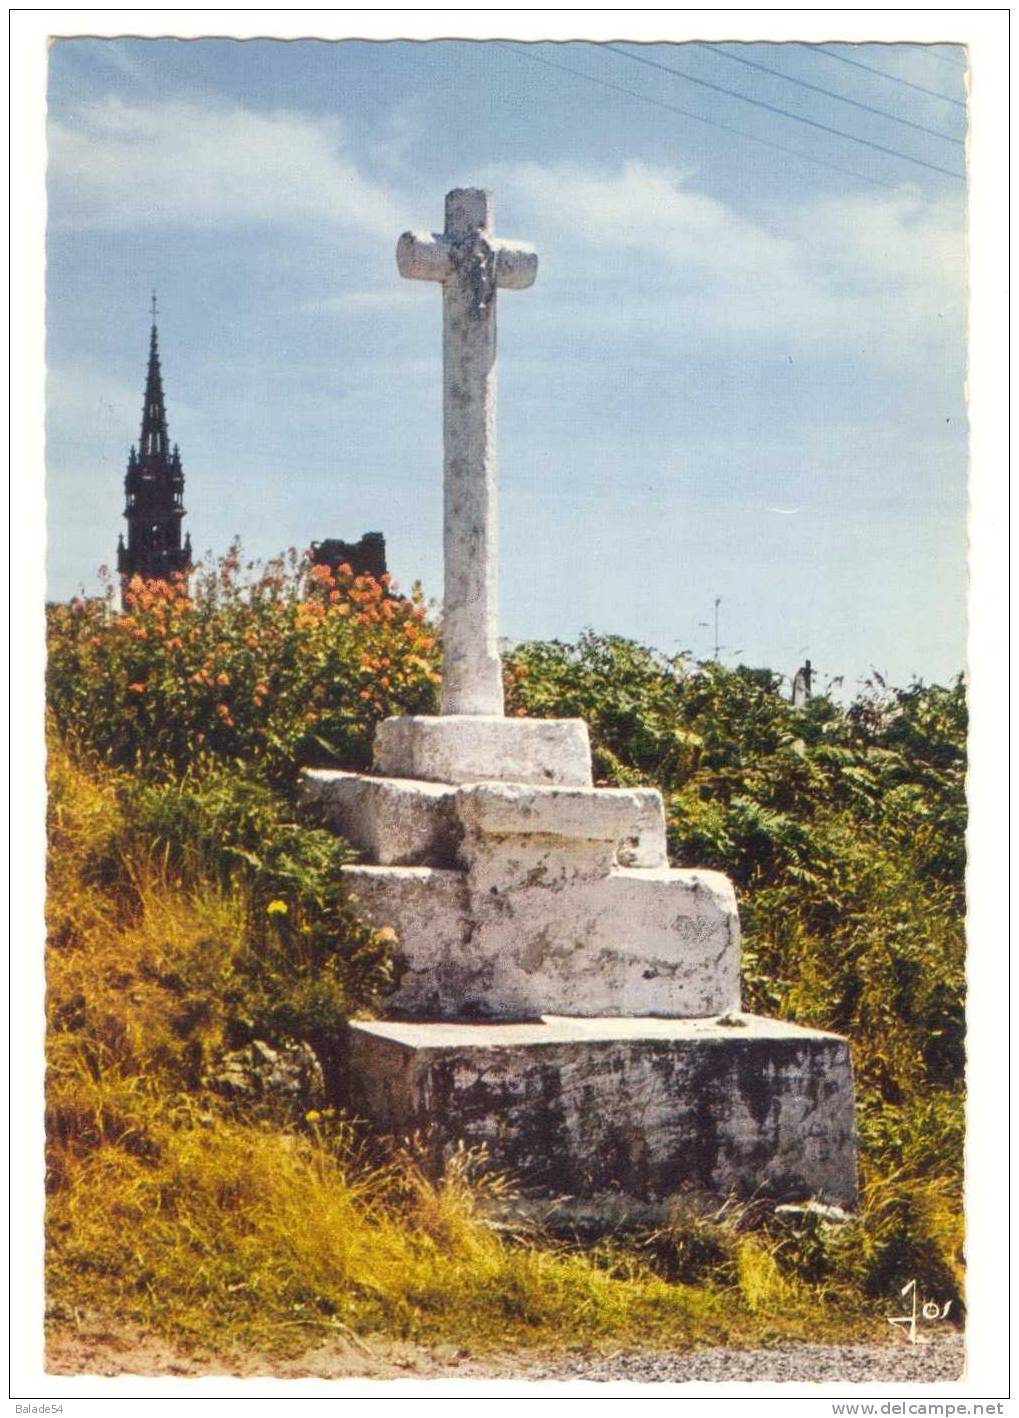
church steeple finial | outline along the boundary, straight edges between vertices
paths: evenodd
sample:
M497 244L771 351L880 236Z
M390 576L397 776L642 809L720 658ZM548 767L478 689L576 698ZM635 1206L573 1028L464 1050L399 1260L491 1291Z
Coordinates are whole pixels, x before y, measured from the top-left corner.
M168 446L167 425L161 379L156 318L157 309L155 291L153 291L151 302L152 319L149 356L140 445L141 457L165 455Z

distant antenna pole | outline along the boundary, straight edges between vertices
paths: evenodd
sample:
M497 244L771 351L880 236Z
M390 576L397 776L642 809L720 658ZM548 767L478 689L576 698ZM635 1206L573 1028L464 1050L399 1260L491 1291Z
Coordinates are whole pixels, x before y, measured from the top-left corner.
M713 658L717 663L720 659L720 654L722 647L719 636L719 608L722 597L717 595L714 600L714 647ZM699 622L698 626L711 629L709 622Z

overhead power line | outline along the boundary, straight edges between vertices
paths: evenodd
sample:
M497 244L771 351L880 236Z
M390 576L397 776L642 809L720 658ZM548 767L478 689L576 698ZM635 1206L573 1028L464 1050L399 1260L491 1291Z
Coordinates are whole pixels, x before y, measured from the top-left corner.
M964 70L968 67L965 59L960 60L950 55L941 53L930 46L921 46L926 56L935 58L954 67Z
M695 76L609 43L603 43L598 46L643 65L671 74L698 85L740 100L751 105L807 125L819 130L942 174L965 183L964 175L860 137L760 100L749 97L723 86Z
M735 54L714 43L698 42L701 47L712 51L734 62L782 79L792 84L829 97L856 108L963 147L964 141L951 135L881 109L778 70Z
M965 102L954 99L940 92L915 83L834 51L822 45L813 45L797 42L801 48L876 75L889 81L920 92L965 110L966 106Z
M508 52L517 56L574 76L663 110L683 116L814 165L838 172L863 182L897 192L901 190L901 185L854 171L843 166L808 154L673 104L662 101L615 83L533 53L528 49L520 49L504 41L496 41ZM957 208L938 201L918 192L917 196L928 205L955 212Z

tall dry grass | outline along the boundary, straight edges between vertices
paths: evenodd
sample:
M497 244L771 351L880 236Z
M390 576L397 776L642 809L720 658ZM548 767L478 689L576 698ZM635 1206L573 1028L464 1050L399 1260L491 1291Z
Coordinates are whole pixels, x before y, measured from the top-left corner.
M586 1251L534 1233L508 1238L485 1221L485 1202L506 1183L485 1173L483 1158L456 1155L438 1180L427 1174L412 1151L371 1155L349 1125L325 1111L301 1119L231 1106L202 1085L209 1065L229 1041L231 963L246 949L244 887L176 878L165 857L137 838L118 795L116 774L80 765L55 741L50 757L52 850L49 881L48 1015L48 1315L55 1327L87 1321L138 1327L223 1357L242 1348L270 1355L298 1350L333 1334L370 1334L485 1348L742 1343L817 1332L818 1292L784 1277L766 1236L729 1228L722 1264L684 1279L661 1260L681 1245L685 1222L659 1237L656 1246L608 1244ZM829 1322L844 1334L872 1325L859 1305L825 1301Z

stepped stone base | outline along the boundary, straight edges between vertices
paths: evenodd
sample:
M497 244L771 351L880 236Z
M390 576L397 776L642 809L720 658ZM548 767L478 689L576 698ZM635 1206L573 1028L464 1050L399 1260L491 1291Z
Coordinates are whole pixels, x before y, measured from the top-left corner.
M733 886L721 873L668 868L662 795L651 789L607 789L494 782L454 785L317 770L305 773L305 795L346 838L374 859L371 864L344 867L344 874L368 921L396 930L404 969L396 992L386 1001L389 1014L416 1018L515 1019L545 1014L682 1017L717 1015L739 1006L739 925Z
M662 796L653 789L593 789L586 725L581 722L449 716L386 720L377 730L373 774L313 770L304 774L305 799L369 860L342 870L366 920L395 930L403 968L384 1021L354 1023L347 1029L349 1106L385 1133L424 1136L440 1155L460 1145L487 1147L493 1167L514 1173L528 1202L579 1224L587 1217L612 1219L614 1199L630 1217L663 1216L677 1193L807 1199L851 1207L856 1199L856 1149L848 1043L839 1036L739 1014L740 933L734 886L719 872L669 867Z
M690 1187L718 1195L769 1196L791 1201L811 1197L850 1208L856 1201L856 1145L848 1043L839 1036L742 1014L717 1019L670 1020L553 1018L510 1024L355 1022L349 1029L349 1073L352 1108L382 1131L395 1135L426 1134L440 1150L486 1145L494 1168L510 1171L531 1195L593 1197L612 1192L653 1204Z

